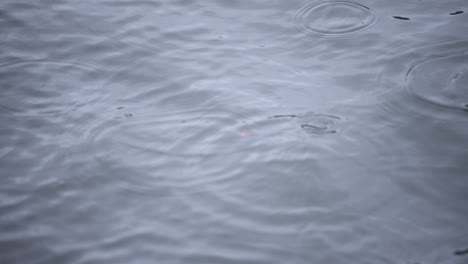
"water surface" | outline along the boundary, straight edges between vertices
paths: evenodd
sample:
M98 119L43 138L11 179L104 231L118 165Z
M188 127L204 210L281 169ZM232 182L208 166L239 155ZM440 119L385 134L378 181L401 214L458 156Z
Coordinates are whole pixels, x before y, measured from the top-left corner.
M337 1L232 1L146 0L70 1L47 0L41 1L3 0L0 4L0 114L0 263L412 263L467 263L468 240L468 37L467 2L457 0Z

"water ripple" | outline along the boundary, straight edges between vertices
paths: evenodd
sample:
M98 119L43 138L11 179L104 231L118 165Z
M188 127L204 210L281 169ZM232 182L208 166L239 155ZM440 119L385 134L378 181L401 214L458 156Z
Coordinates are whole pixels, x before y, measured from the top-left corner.
M301 127L307 132L311 134L319 135L337 133L336 127L336 123L340 118L336 116L319 114L310 114L312 115L307 115L301 118Z
M380 77L382 85L388 87L389 93L383 94L385 102L384 107L391 111L409 110L418 114L429 116L440 121L449 121L453 124L465 121L468 101L468 94L466 88L468 82L467 47L468 40L462 39L456 39L452 37L440 37L439 39L435 39L430 43L416 43L395 45L388 51L394 54L398 49L402 55L394 56L389 56L385 62L387 66ZM416 39L424 37L415 35Z
M303 7L296 15L296 20L302 30L307 33L325 36L348 36L362 31L374 25L377 20L377 17L374 10L367 5L358 2L346 1L324 1L322 2L313 2Z
M422 58L413 64L406 74L407 87L410 93L416 97L430 104L448 109L468 111L468 50L462 50L439 54L433 54Z
M459 39L463 34L466 7L451 0L438 3L434 0L378 1L357 0L261 1L129 0L83 1L40 1L32 6L27 1L7 0L0 4L2 55L0 62L0 117L2 121L0 155L0 206L1 258L6 263L282 263L448 263L442 253L465 255L466 224L464 220L465 166L466 125L457 131L454 124L433 126L434 112L459 115L447 120L453 123L466 118L467 42ZM428 115L428 119L416 119L405 111L410 108ZM402 112L381 113L382 100ZM442 32L453 37L435 44ZM393 41L404 42L403 46L386 46ZM397 21L392 16L400 16L411 21ZM304 38L304 32L317 38ZM420 257L430 251L429 258Z
M42 59L15 59L0 64L0 85L2 88L2 95L0 99L0 107L14 113L23 115L34 116L54 115L61 114L76 110L99 99L95 89L101 85L102 72L98 67L85 63L73 61L65 61Z
M293 135L297 135L299 126L295 126L286 120L272 119L258 113L259 110L250 109L243 112L225 110L214 112L199 110L171 113L161 113L157 115L145 115L141 116L124 113L128 118L108 120L95 127L88 136L94 146L100 146L104 149L111 149L104 146L122 146L122 151L116 150L116 154L120 152L127 154L132 150L139 152L157 153L174 156L211 156L231 154L268 146L276 140L280 142L300 140ZM337 119L337 117L322 115L305 115L299 120L305 129L318 130L326 133L333 124L325 119ZM104 158L109 153L103 153Z
M336 122L341 119L340 117L331 115L311 113L303 114L298 115L294 114L284 114L271 116L270 118L298 118L298 121L301 127L306 132L310 134L315 135L332 134L337 132L336 127Z

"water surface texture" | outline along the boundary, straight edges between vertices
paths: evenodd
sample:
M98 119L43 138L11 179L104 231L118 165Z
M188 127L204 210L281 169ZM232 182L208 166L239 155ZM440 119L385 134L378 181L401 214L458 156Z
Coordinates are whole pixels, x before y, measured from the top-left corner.
M0 263L43 264L139 263L220 264L400 263L405 264L468 263L468 2L460 0L359 0L355 1L253 0L136 0L77 1L65 0L4 0L0 1Z

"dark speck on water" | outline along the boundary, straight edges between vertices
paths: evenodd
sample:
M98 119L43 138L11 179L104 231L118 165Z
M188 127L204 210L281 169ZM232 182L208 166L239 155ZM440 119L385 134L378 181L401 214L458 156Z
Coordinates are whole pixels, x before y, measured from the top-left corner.
M393 16L393 18L400 20L410 20L410 18L398 16Z
M457 250L454 252L454 256L455 255L459 256L468 254L468 248L466 249L461 250Z
M294 118L298 116L293 114L292 114L289 114L285 115L276 115L269 117L272 118L286 118L284 117Z
M464 11L457 11L450 13L450 15L456 15L464 13Z

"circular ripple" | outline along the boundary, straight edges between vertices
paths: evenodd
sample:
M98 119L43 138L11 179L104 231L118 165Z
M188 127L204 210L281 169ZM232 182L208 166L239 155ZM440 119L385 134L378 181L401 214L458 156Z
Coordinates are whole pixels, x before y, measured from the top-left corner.
M295 237L298 229L309 221L311 212L318 210L327 200L320 190L320 178L326 175L327 170L322 167L316 157L328 149L327 143L316 140L307 141L308 136L299 125L303 118L297 114L281 115L270 118L269 113L281 111L277 108L272 111L228 107L224 104L222 108L181 112L170 112L143 116L135 113L132 117L108 121L95 128L89 136L89 151L103 167L126 171L121 168L130 168L131 178L135 177L135 170L149 175L145 179L144 186L169 186L174 199L183 204L190 211L190 215L197 215L236 229L256 234L265 234Z
M307 33L330 36L343 36L353 34L365 30L374 24L376 20L376 17L373 10L369 7L361 3L346 1L325 1L327 2L312 3L302 8L296 15L297 23L300 25L301 29Z
M291 144L292 148L301 148L299 131L287 120L270 119L265 115L258 114L252 109L244 113L217 109L217 111L194 111L142 116L136 114L127 118L109 120L94 128L89 135L90 143L98 160L113 163L123 164L129 161L143 162L142 166L152 166L154 159L162 155L177 157L196 158L209 157L269 149L269 155L283 155L279 149L274 147L280 142Z
M340 118L336 116L320 114L309 114L301 117L300 120L301 126L307 133L315 135L332 134L337 132L336 127L336 123Z
M58 114L74 110L94 100L96 89L100 85L98 79L101 73L97 68L83 63L68 61L56 61L33 59L28 60L17 60L0 64L0 85L2 89L0 100L0 107L5 110L19 114L36 116L39 115L49 115Z
M406 74L406 79L408 91L417 98L436 106L448 109L468 111L468 51L455 51L453 52L433 55L424 57L412 65Z

